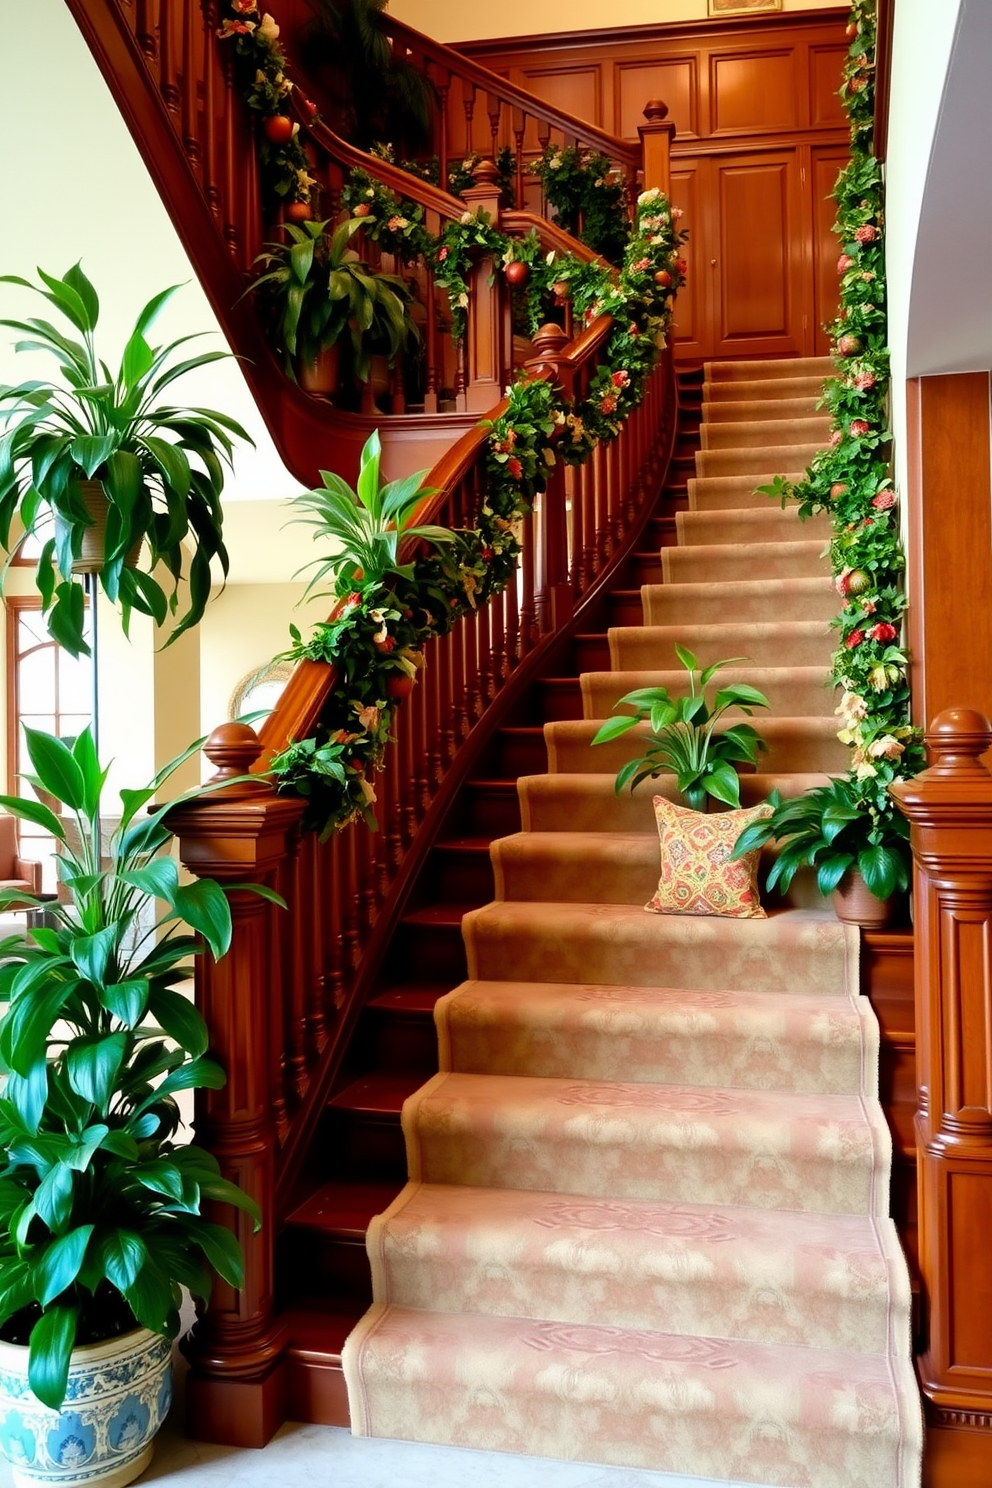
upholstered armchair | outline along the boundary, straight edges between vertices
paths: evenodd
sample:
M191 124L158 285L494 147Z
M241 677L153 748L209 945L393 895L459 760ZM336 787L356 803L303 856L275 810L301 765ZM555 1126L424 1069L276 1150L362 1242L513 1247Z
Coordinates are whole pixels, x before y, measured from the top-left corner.
M18 889L28 894L37 894L41 892L42 882L42 864L38 861L24 860L19 854L16 819L8 814L0 812L0 890ZM7 908L17 908L17 903L10 903Z

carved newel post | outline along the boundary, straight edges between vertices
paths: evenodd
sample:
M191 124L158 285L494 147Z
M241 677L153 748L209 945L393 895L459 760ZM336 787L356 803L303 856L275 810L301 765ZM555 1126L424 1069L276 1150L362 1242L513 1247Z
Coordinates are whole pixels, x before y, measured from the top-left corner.
M187 1425L192 1437L235 1445L264 1445L284 1419L281 1342L274 1320L273 1288L275 1124L270 1045L271 999L282 994L270 976L273 917L285 913L256 894L236 889L228 895L234 924L230 952L215 965L207 954L196 959L196 999L210 1034L210 1051L227 1073L223 1089L197 1092L195 1140L217 1158L223 1173L257 1200L264 1224L256 1234L249 1217L220 1205L210 1217L234 1229L245 1256L245 1286L239 1293L217 1280L206 1316L197 1323L185 1348L192 1367L187 1384ZM278 796L264 777L236 782L172 812L167 822L179 839L181 860L192 872L227 884L252 883L272 885L280 863L295 852L303 803ZM244 777L261 754L261 744L251 727L233 722L214 729L204 751L217 769L214 781Z
M469 283L470 303L468 307L466 408L468 412L485 413L499 401L502 389L504 319L502 310L505 294L500 264L495 264L491 255L485 254L475 263ZM492 160L482 159L472 172L475 184L461 193L470 212L486 211L494 226L498 227L502 195L497 168Z
M560 629L572 616L574 605L569 572L569 542L565 466L558 460L547 472L547 487L537 499L538 532L535 601L538 634ZM571 399L574 391L572 369L562 356L569 341L565 331L555 324L546 324L533 337L534 356L526 362L525 369L534 376L549 372L566 399Z
M662 100L652 100L647 103L643 111L647 123L637 128L641 140L643 167L643 190L659 188L671 197L671 148L676 132L676 125L668 117L668 106Z
M892 794L911 825L915 872L915 983L919 1104L917 1118L920 1260L924 1295L926 1340L918 1370L934 1424L992 1427L992 1271L988 1247L992 1232L992 774L980 760L992 743L992 726L983 714L964 708L941 712L926 735L932 766L915 779L892 786Z

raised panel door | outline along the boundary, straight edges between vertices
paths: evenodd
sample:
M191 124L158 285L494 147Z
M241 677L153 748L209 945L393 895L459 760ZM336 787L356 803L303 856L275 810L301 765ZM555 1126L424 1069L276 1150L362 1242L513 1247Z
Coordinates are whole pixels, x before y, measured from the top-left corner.
M688 229L690 235L683 251L688 264L686 283L677 298L674 321L674 337L676 353L681 358L700 358L709 354L710 333L709 328L710 313L706 299L708 291L708 274L706 253L707 227L700 215L700 169L696 162L687 164L680 160L673 168L671 178L671 202L683 210L682 227Z
M808 230L803 232L798 161L794 149L717 158L708 162L711 174L705 195L718 220L707 228L710 252L711 355L719 356L801 355L803 351L803 291L808 272Z
M841 247L833 228L836 212L833 190L839 172L848 163L849 155L846 147L813 147L811 154L811 191L812 239L814 267L813 300L814 330L814 352L818 355L829 354L831 343L822 325L836 319L839 297L839 279L836 266Z

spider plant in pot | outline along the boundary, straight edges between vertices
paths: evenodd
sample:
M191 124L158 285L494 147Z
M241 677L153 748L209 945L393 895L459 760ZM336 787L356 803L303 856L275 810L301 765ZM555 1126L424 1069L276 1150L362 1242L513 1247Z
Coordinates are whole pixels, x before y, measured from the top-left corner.
M645 753L627 761L617 772L615 788L618 795L628 784L632 791L639 781L665 773L675 774L678 791L691 809L705 811L711 797L734 808L740 807L740 783L736 765L755 766L759 753L768 748L752 725L739 721L717 729L730 709L751 715L755 709L769 706L766 696L748 683L730 683L717 689L711 701L706 696L706 687L720 670L748 659L741 657L721 660L701 669L694 653L676 643L676 655L688 674L688 693L674 698L665 686L637 689L619 699L617 706L633 710L606 720L593 738L593 744L609 743L646 721L650 731Z
M71 902L47 907L47 924L0 943L0 1072L5 1078L0 1115L0 1442L14 1466L16 1482L128 1482L148 1464L152 1439L168 1409L170 1356L183 1285L199 1300L209 1297L214 1272L235 1288L244 1282L240 1247L230 1231L204 1216L203 1202L233 1204L260 1220L255 1202L221 1175L211 1155L181 1141L178 1092L223 1085L225 1073L206 1055L208 1035L202 1018L179 988L200 945L178 922L198 931L213 957L223 956L231 938L231 914L223 889L210 879L181 886L164 816L176 803L143 811L163 784L203 741L166 766L145 789L120 791L121 815L108 849L101 848L100 797L106 778L88 728L70 744L44 733L26 729L31 784L61 804L62 816L35 800L3 796L0 807L49 831L60 843L59 872ZM156 925L155 901L165 908Z
M774 840L780 849L767 875L766 888L787 890L799 869L814 868L820 894L832 896L837 918L869 928L883 928L895 915L898 895L906 892L910 884L911 858L908 823L885 796L873 798L870 784L849 776L814 787L798 797L783 801L777 792L771 793L772 814L748 826L737 840L732 857L737 858Z
M159 627L179 609L179 586L185 570L187 607L171 633L168 644L200 620L211 591L211 560L216 558L226 576L228 564L220 502L226 465L231 466L235 438L252 442L238 422L209 408L171 406L160 399L178 377L229 355L216 350L176 359L174 353L193 337L183 336L161 348L150 345L146 332L178 286L159 292L143 307L126 342L116 376L97 354L95 339L101 309L95 289L77 263L60 280L39 269L41 288L18 276L1 276L0 282L28 288L48 302L68 326L65 330L45 319L0 320L0 324L21 333L18 352L46 352L58 363L59 377L0 387L0 421L7 426L0 440L0 545L8 550L15 516L24 528L13 549L30 533L43 543L35 578L51 636L74 656L86 651L81 573L94 575L111 601L120 604L126 631L132 609L150 616ZM139 561L143 542L147 547L147 561Z

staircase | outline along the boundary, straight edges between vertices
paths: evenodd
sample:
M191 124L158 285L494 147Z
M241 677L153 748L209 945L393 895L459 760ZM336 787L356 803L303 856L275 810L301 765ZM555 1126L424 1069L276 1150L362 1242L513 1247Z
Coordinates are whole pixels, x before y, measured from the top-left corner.
M828 683L833 596L820 555L828 533L750 493L777 470L798 474L827 432L814 407L826 363L710 364L705 380L682 374L680 439L653 529L660 551L635 555L629 568L642 590L614 590L608 636L582 635L572 646L577 675L549 676L533 690L531 713L494 740L491 770L470 782L399 930L381 990L368 1006L350 1077L332 1097L308 1175L312 1190L293 1212L284 1240L282 1277L307 1277L287 1316L333 1316L343 1334L367 1282L361 1243L368 1219L374 1301L345 1350L352 1429L363 1433L810 1488L907 1488L918 1480L919 1412L909 1353L909 1284L887 1202L890 1138L877 1098L878 1026L857 989L857 937L819 908L812 885L802 885L763 922L645 915L659 867L651 794L675 794L666 777L617 799L612 774L632 750L631 736L591 751L591 737L622 691L660 681L679 687L674 641L690 645L706 661L747 653L752 660L729 672L763 687L773 706L759 726L770 747L760 774L742 780L744 803L761 800L772 786L794 794L844 766Z

